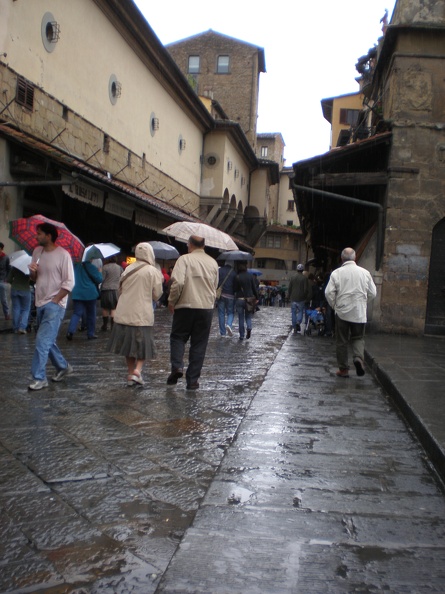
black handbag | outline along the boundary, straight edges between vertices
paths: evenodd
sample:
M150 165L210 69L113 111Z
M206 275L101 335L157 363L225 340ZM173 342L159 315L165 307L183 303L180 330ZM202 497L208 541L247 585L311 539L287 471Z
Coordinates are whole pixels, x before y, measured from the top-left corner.
M247 297L249 298L245 298L245 308L246 312L251 313L255 313L257 300L255 297Z

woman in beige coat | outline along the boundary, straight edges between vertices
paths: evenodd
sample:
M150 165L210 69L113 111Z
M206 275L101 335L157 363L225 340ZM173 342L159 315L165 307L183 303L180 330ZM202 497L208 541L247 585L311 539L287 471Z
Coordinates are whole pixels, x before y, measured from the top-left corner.
M136 246L135 252L136 262L128 266L120 278L119 297L114 317L114 323L107 351L125 356L128 371L127 386L143 385L142 368L145 360L155 358L156 354L153 331L154 319L153 303L161 297L163 278L161 273L155 266L155 258L152 246L148 243L141 243Z

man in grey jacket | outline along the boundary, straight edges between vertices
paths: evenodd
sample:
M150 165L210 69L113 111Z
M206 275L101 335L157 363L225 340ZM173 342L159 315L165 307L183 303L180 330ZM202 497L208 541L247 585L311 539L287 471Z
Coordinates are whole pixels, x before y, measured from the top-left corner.
M353 355L353 362L358 376L363 376L365 372L364 365L364 344L365 328L367 320L367 301L376 298L377 290L371 275L367 270L355 264L356 254L352 248L345 248L341 253L342 266L332 272L330 279L325 291L325 298L335 311L335 322L336 352L339 369L336 373L337 377L349 378L348 351L348 344L351 340Z
M308 278L303 274L304 270L304 264L298 264L296 274L291 277L289 282L288 293L289 301L291 305L291 310L292 328L294 334L300 332L305 308L305 303L310 300L310 288Z
M191 235L188 242L188 253L180 257L175 264L171 277L171 283L168 303L168 307L173 316L172 328L170 336L171 366L171 372L166 383L173 386L183 375L183 362L186 342L190 339L189 362L186 373L186 388L192 391L199 388L199 379L204 360L212 323L214 306L218 281L218 266L216 261L204 252L205 239Z

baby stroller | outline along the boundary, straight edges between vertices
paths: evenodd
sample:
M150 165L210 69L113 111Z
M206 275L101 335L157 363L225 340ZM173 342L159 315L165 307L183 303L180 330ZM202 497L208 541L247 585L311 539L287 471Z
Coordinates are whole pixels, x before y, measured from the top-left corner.
M307 309L305 312L305 316L306 322L304 326L303 334L309 336L316 331L320 337L325 334L325 316L322 308L317 308L315 309Z

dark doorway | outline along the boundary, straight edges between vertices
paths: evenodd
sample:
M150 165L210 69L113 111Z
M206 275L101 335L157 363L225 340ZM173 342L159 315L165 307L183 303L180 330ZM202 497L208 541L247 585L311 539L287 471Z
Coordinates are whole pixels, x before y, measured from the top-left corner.
M426 319L425 328L425 333L432 335L445 335L445 219L442 219L433 229L432 243L430 263Z

